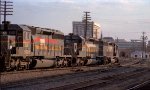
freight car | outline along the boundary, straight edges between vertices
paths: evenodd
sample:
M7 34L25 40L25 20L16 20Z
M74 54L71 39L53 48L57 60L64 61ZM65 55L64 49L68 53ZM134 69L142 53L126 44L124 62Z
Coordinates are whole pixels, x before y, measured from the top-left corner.
M117 48L116 44L112 43L104 42L101 40L89 39L85 40L83 37L76 35L71 34L67 35L64 35L64 33L58 30L37 27L24 25L10 24L7 30L1 29L0 32L0 69L1 71L10 70L16 70L27 69L40 68L57 67L74 66L83 65L98 64L102 64L111 62L113 60L117 61Z

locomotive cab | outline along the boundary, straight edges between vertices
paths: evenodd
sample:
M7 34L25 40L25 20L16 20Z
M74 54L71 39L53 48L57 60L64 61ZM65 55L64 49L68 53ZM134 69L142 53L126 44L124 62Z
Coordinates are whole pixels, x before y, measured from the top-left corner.
M1 54L4 60L2 63L4 64L4 67L3 68L7 69L5 70L10 70L22 68L27 69L28 67L28 62L26 61L26 57L30 56L30 30L24 25L20 25L13 24L9 25L7 30L4 30L3 26L2 29L0 32L1 37L0 42L1 42L0 46ZM28 40L23 38L27 38L25 37L28 36ZM28 54L24 52L28 52L26 51L27 49L29 53ZM28 47L25 46L29 45L28 46ZM25 34L28 33L27 35Z
M83 40L82 41L83 37L82 39L81 37L77 35L69 34L70 35L66 35L64 39L64 54L67 58L69 62L67 63L71 64L68 66L75 65L83 64L85 63L81 60L83 60L81 56L80 58L79 55L81 55L80 51L82 50Z

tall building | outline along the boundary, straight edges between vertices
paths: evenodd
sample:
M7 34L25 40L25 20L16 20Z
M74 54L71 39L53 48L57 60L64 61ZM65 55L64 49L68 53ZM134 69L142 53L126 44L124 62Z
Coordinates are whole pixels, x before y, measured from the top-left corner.
M86 38L91 38L98 39L102 38L100 37L101 35L101 30L100 25L94 22L87 22ZM85 26L86 28L85 22L75 21L73 21L72 25L73 23L73 32L75 35L79 35L85 37L84 34L85 36Z

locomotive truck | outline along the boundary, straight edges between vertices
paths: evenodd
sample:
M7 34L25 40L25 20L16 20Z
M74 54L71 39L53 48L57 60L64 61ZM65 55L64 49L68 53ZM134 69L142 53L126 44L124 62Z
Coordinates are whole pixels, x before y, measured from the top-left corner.
M51 29L25 25L11 24L10 24L7 30L4 30L3 25L1 25L0 36L0 71L15 70L29 69L38 68L61 67L77 66L82 65L101 64L114 63L118 62L118 49L116 44L115 43L105 42L104 41L100 39L98 40L90 38L85 40L83 37L76 35L71 34L67 35L64 35L64 33L58 30Z

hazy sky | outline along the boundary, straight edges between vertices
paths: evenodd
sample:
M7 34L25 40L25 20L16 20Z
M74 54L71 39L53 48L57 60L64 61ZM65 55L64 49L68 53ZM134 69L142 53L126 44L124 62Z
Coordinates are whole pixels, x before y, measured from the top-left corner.
M90 11L91 13L92 20L100 24L101 26L102 31L104 35L102 36L111 36L115 38L125 38L129 40L130 39L140 39L141 34L144 30L147 34L146 35L150 37L150 0L12 0L14 5L14 11L13 16L9 16L8 19L14 23L32 25L36 26L45 27L61 30L62 31L66 34L72 32L72 21L81 21L83 16L83 12L86 11Z

